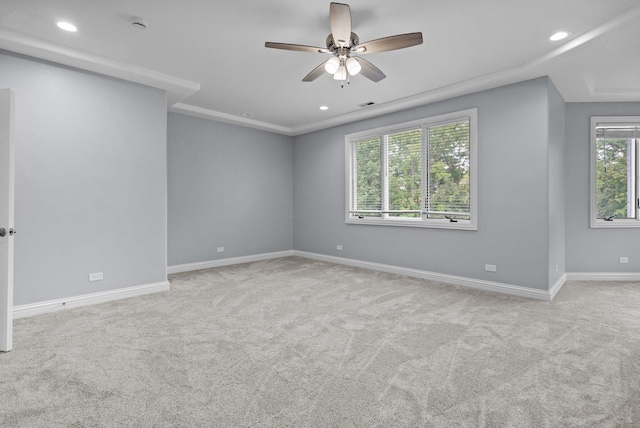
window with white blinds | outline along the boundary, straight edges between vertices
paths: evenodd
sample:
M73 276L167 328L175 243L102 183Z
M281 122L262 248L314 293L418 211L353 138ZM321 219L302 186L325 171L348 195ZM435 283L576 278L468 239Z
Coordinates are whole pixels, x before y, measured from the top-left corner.
M476 145L477 113L476 108L444 115L353 134L346 135L346 173L347 181L346 222L351 223L467 229L476 230Z
M591 227L640 227L640 197L637 192L640 187L640 174L637 167L640 162L640 116L627 116L625 117L591 117Z

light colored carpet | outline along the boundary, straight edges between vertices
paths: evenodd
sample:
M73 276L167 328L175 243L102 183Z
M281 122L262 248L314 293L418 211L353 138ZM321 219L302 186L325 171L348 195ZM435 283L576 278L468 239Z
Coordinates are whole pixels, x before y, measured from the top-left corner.
M640 283L567 283L552 303L509 297L372 271L292 257L170 276L172 291L15 321L14 351L0 355L0 427L158 426L257 427L387 427L400 426L455 427L501 427L640 426Z

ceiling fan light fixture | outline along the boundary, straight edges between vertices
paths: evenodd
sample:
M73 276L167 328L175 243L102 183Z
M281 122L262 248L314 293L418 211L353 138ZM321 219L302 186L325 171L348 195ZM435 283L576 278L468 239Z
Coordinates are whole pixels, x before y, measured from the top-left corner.
M341 64L336 72L334 73L333 78L335 80L339 80L343 81L347 79L347 70L345 66Z
M352 57L346 60L346 67L350 75L353 76L357 75L361 70L361 65L357 59Z
M338 57L334 56L328 60L325 64L325 70L330 74L335 74L338 70L340 66L340 61Z

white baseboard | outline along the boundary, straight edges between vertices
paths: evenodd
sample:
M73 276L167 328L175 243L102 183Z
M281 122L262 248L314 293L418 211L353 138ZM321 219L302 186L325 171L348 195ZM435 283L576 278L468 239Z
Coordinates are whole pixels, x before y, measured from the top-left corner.
M254 262L259 261L292 256L293 256L295 251L291 250L277 252L265 253L247 256L228 258L216 260L169 266L167 268L167 273L170 274L185 272L212 268L230 265Z
M13 319L23 318L61 310L102 303L159 292L167 291L171 288L168 281L160 282L125 288L71 297L67 298L22 305L13 307Z
M631 282L640 281L640 273L636 272L617 273L615 272L573 272L571 273L567 273L567 280L576 281L627 281Z
M542 290L519 286L445 274L390 265L344 258L294 250L268 253L172 266L167 267L167 273L175 273L191 271L291 256L295 256L374 270L452 284L471 288L546 301L551 301L567 281L640 281L640 273L590 272L580 272L566 273L548 290ZM167 291L171 288L168 281L161 282L72 297L17 306L13 306L13 320L71 308L102 303L159 292Z
M291 256L296 256L379 271L414 277L498 293L547 301L551 301L566 282L568 276L564 275L548 290L544 290L508 284L494 282L427 271L377 263L344 258L294 250L285 251L230 258L171 266L166 267L169 274L199 270L231 265Z
M566 282L567 280L567 274L563 274L550 289L549 291L550 295L550 301L552 301Z
M547 301L551 301L563 285L566 280L564 275L548 290L535 289L526 287L445 274L438 273L427 271L369 262L294 250L293 255L317 260L363 268L435 281L498 293Z

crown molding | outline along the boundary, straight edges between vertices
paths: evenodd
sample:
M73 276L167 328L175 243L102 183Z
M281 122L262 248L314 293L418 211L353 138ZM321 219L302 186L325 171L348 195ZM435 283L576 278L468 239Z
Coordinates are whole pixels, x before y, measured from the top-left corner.
M294 136L293 129L286 127L239 116L229 114L182 103L177 103L168 108L169 111L182 114L241 126L249 128L267 131L288 136Z
M173 112L237 125L271 132L293 137L345 124L376 117L452 98L518 82L529 78L523 79L518 70L511 69L499 72L407 97L369 107L323 120L295 127L286 127L220 112L183 103L179 103L168 108ZM542 76L531 76L531 78Z
M182 103L170 107L169 111L238 125L246 127L268 131L289 136L296 136L349 123L372 118L452 98L498 87L542 76L533 74L529 75L523 75L526 68L522 65L498 72L421 93L415 95L368 107L362 109L323 120L291 128L232 115Z
M540 66L612 30L628 23L640 16L640 6L636 6L615 17L595 28L532 60L516 66L400 99L376 105L323 120L292 127L288 127L233 115L188 104L181 102L200 89L200 84L131 65L118 61L74 49L61 46L16 32L0 28L0 49L38 58L166 90L169 111L289 136L295 136L392 113L411 108L543 76L546 74ZM590 87L592 96L601 98L612 95L623 96L614 89L604 90L596 90ZM628 94L629 101L637 99L637 94L634 90L632 94Z
M167 94L167 102L169 106L178 103L200 90L200 84L195 82L171 76L79 50L58 45L43 40L5 29L0 29L0 49L89 71L116 78L141 84L164 90Z
M452 98L495 88L522 81L544 76L544 72L540 71L540 66L610 31L635 19L640 15L640 5L617 16L595 28L534 59L513 67L407 97L379 104L323 120L289 128L263 122L255 121L219 112L181 104L179 109L172 110L180 113L191 114L214 120L219 120L223 118L230 123L278 133L290 136L296 136L353 122L372 118ZM592 90L592 95L611 95L596 93ZM630 97L636 97L635 93Z
M588 72L584 72L582 75L584 83L590 95L593 99L605 101L615 98L619 101L631 101L629 102L637 101L640 96L640 88L634 89L608 88L597 88L594 82L593 76Z
M615 17L595 28L571 40L551 51L519 65L513 67L460 82L408 97L377 105L336 117L292 128L294 135L299 135L351 122L370 118L452 98L498 87L538 77L545 76L544 72L537 71L540 66L600 36L635 19L640 16L640 6L637 6Z

